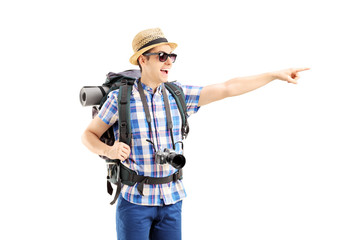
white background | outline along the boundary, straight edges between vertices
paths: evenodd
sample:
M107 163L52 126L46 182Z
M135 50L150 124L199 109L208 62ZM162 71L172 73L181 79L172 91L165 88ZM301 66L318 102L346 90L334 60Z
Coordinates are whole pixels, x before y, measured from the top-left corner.
M185 184L188 196L183 205L183 239L317 239L360 239L360 219L359 86L359 15L357 1L279 1L103 1L35 1L3 1L0 6L1 38L0 52L1 64L1 163L0 172L1 196L0 201L1 239L115 239L115 206L110 206L111 197L106 193L105 163L82 145L80 137L91 118L91 109L82 107L79 102L79 91L83 85L102 85L106 73L135 68L127 61L132 54L131 42L136 33L147 28L160 27L168 39L178 43L178 57L170 76L170 80L178 80L185 84L206 85L225 81L234 77L251 75L293 67L311 67L311 71L303 72L298 86L277 80L256 91L205 106L189 119L191 132L185 143L187 162L185 169Z

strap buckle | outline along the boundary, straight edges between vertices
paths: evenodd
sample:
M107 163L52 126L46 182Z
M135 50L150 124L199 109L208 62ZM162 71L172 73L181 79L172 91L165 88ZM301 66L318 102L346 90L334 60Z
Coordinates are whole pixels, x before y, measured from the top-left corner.
M122 79L121 80L121 84L126 85L134 85L134 83L136 79L127 77L126 77Z
M180 172L180 170L178 171L177 172L173 174L173 181L176 182L176 181L181 179Z
M188 135L189 131L189 125L186 121L185 125L182 126L182 130L183 138L186 139Z
M127 131L127 122L121 122L120 125L120 132L123 134L127 135L128 134Z
M181 95L181 91L179 90L175 90L174 94L175 93L178 97L179 96Z

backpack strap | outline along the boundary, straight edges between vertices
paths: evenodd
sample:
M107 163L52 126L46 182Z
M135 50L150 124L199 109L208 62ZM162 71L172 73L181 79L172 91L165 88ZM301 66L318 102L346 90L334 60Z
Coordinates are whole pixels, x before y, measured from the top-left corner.
M130 107L130 100L133 84L136 79L132 78L123 78L120 83L118 95L118 112L119 118L118 122L119 126L119 141L130 145L131 141L131 130ZM121 165L120 160L116 160L116 164L112 167L116 169L116 177L117 181L115 184L117 189L113 201L109 204L113 205L117 200L120 194L122 181L120 174L120 167ZM113 190L109 181L107 181L107 188L110 195L112 194Z
M182 88L175 84L171 82L166 82L165 85L166 89L172 94L175 100L182 119L182 135L184 140L187 136L189 132L189 125L187 119L187 110L185 100L185 96L183 92Z
M119 86L118 101L119 129L119 141L122 142L127 143L125 144L130 145L131 141L131 131L130 110L130 98L132 90L132 87L134 83L135 79L126 78L121 81L121 85Z
M130 107L130 100L132 89L135 79L129 78L121 79L121 83L119 87L118 99L119 129L119 141L123 142L130 145L131 141L131 130ZM134 171L131 176L132 182L124 176L124 172L125 166L119 161L114 167L116 166L118 175L117 176L118 181L115 183L117 188L113 201L109 204L113 205L117 200L120 194L121 190L121 184L133 185L138 181L138 189L141 195L142 193L144 183L155 184L162 183L166 183L177 180L182 178L182 171L179 171L172 175L163 179L159 179L141 176L138 176ZM182 88L172 83L165 82L166 89L172 94L177 104L182 120L182 137L185 139L189 131L187 119L185 97ZM113 190L109 181L107 180L108 192L111 196ZM179 175L179 178L175 179L175 175Z

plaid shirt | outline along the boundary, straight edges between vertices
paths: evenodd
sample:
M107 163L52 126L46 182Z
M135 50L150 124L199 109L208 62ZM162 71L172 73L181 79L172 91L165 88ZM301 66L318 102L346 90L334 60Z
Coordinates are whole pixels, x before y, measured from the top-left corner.
M156 149L172 148L171 135L167 128L165 108L162 93L163 83L158 87L154 94L152 89L142 83L147 100L152 120L152 134L150 135L148 125L138 89L138 79L133 86L130 102L130 109L132 133L131 148L131 153L128 159L123 162L124 165L137 172L138 175L153 177L166 177L178 171L169 164L160 165L155 163L154 155L155 151L152 145L145 140L150 139L156 145ZM124 199L135 204L154 206L173 204L181 200L186 197L186 193L182 181L178 181L165 184L158 184L154 185L144 184L143 197L137 190L137 183L133 186L123 185L121 192ZM101 109L98 116L108 125L113 125L115 140L119 139L118 117L117 102L118 90L114 90L109 95L107 100ZM174 82L183 89L186 103L188 116L197 112L199 108L198 103L202 87L189 86ZM181 140L181 117L174 98L167 90L173 124L173 134L175 143ZM176 152L181 154L181 144L176 144Z

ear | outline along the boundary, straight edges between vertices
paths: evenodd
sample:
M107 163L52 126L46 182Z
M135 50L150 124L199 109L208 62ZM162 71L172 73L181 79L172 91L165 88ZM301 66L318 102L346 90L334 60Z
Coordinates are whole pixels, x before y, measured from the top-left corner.
M145 56L141 55L140 55L138 59L139 64L144 65L146 61L147 60Z

